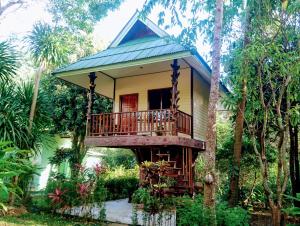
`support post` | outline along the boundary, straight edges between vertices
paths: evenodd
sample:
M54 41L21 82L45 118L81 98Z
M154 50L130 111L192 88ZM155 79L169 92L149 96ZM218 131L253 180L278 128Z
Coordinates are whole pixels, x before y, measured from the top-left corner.
M97 77L95 72L92 72L88 75L89 77L90 82L89 87L88 99L87 116L86 134L88 136L90 135L91 127L91 116L93 109L94 100L95 92L95 80Z
M171 110L173 117L174 125L172 131L172 135L173 135L177 136L178 132L177 128L178 114L178 110L179 106L178 103L180 98L179 97L179 92L177 87L178 85L178 78L180 74L179 71L180 66L178 65L178 61L179 60L175 59L173 60L173 64L171 64L172 70L173 72L171 76L172 86L172 93L171 106Z

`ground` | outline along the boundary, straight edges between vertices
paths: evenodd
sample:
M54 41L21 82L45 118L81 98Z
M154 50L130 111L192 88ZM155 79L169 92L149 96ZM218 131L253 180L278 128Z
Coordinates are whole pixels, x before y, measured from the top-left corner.
M85 222L79 219L73 218L67 218L61 217L57 215L45 214L44 214L27 213L19 216L9 216L1 217L0 222L0 226L21 226L19 225L28 226L81 226L85 225L94 226L99 225L99 223L95 221L93 222ZM121 224L117 224L109 223L108 226L122 226Z

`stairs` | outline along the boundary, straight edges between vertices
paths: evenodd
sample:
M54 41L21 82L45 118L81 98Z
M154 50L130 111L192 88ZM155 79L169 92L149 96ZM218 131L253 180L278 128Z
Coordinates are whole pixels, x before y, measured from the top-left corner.
M179 195L188 192L189 186L188 179L187 175L184 174L184 170L180 167L177 167L178 163L174 158L173 160L170 153L161 153L160 152L155 155L158 157L158 161L164 161L168 163L169 165L169 167L167 167L166 175L165 176L172 178L176 181L176 184L170 188L168 193L177 194Z

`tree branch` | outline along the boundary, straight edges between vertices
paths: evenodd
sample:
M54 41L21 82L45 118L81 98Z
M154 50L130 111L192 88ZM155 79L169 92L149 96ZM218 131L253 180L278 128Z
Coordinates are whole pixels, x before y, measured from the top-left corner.
M3 13L8 9L16 5L22 6L25 2L24 0L10 1L5 5L3 6L2 7L1 0L0 1L0 15L1 17Z

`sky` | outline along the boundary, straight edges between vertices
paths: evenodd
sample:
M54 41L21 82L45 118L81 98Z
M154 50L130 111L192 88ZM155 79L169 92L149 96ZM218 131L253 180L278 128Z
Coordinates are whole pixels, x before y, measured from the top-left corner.
M32 0L32 3L26 8L17 10L13 9L2 18L0 22L0 40L4 40L15 36L20 40L30 32L34 24L39 21L51 22L51 15L46 11L48 0ZM114 38L120 31L132 16L136 10L140 10L143 6L144 0L125 0L121 5L119 9L108 13L108 16L103 19L95 25L95 30L93 35L96 46L107 46ZM196 44L200 54L206 59L209 55L210 50L209 46L202 43L200 39ZM148 17L155 23L157 23L158 17L158 12L161 11L161 8L156 7L153 11ZM166 31L169 33L175 35L179 33L179 28L172 28Z

